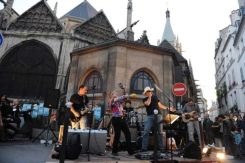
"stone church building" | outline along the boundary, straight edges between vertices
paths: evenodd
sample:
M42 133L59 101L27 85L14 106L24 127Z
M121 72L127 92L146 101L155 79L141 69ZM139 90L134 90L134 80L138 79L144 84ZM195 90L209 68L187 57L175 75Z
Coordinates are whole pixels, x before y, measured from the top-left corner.
M140 38L134 39L134 34L132 29L133 25L131 21L132 13L132 2L129 0L127 8L128 12L127 24L126 28L117 34L103 11L98 11L86 0L60 18L56 17L56 9L51 9L45 0L41 0L22 14L20 16L12 7L14 0L7 0L7 2L1 1L5 6L0 12L0 24L1 32L4 37L4 43L0 48L0 93L14 98L43 100L50 89L55 89L59 90L61 95L67 99L78 90L79 85L86 84L89 89L89 97L105 102L107 95L111 90L119 88L117 84L122 83L125 87L127 93L134 93L138 95L136 100L141 101L142 97L142 93L145 86L150 86L155 88L155 84L165 91L169 96L175 100L171 92L172 85L177 82L184 82L188 87L186 97L195 96L196 92L192 73L185 58L165 39L157 46L150 45L145 30ZM182 71L185 66L185 72Z

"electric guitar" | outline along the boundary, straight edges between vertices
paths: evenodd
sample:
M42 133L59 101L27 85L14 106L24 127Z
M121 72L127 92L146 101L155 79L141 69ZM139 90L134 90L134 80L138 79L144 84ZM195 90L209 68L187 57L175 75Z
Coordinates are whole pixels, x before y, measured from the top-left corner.
M86 108L88 107L80 109L82 111L74 111L80 115L78 117L76 116L75 115L72 111L70 111L71 113L70 117L71 121L76 122L78 122L82 117L86 115L90 112L93 111L93 108Z
M186 123L190 121L194 121L198 120L199 117L196 111L194 111L187 113L183 113L182 116L183 123L184 122Z
M85 107L87 108L81 108L80 111L76 111L75 109L73 110L80 115L77 117L70 109L70 117L71 121L76 122L77 122L85 115L91 111L93 111L93 108L89 108ZM72 102L68 102L64 105L66 105L66 107L71 109L72 107Z

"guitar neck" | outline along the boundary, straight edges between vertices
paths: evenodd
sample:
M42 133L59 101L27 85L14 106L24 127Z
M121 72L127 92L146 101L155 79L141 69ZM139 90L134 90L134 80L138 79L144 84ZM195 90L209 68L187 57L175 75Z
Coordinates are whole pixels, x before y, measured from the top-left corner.
M83 114L85 114L93 110L89 108L86 108L80 112Z

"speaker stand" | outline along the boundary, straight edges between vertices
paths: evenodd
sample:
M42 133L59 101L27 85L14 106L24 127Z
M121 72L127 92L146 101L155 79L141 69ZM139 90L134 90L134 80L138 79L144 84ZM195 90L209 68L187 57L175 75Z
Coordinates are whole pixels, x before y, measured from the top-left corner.
M45 142L44 143L46 147L49 143L49 138L48 140L49 132L50 131L51 131L53 135L56 139L57 142L58 139L56 135L55 135L54 131L51 126L50 121L50 115L52 111L52 109L49 110L48 122L47 126L34 138L33 138L32 142L34 142L38 139L41 139L39 138L46 130L46 135Z

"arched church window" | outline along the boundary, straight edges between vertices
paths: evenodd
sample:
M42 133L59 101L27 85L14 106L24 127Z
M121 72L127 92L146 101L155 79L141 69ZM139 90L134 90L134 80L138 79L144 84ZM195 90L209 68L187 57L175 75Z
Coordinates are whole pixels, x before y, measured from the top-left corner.
M102 90L103 81L102 83L102 78L99 72L98 71L94 71L90 73L86 78L84 83L88 88L88 93L101 93L103 89Z
M142 94L143 91L146 86L151 86L149 87L154 88L154 82L153 78L146 72L144 71L140 71L135 74L134 75L131 80L130 87L130 92L133 93Z

